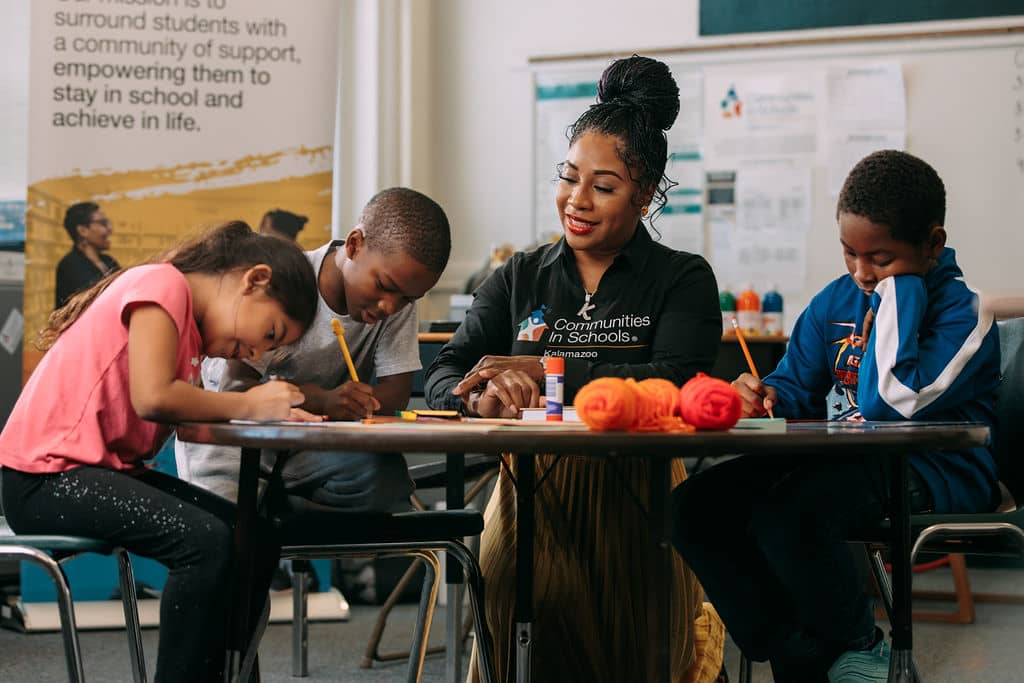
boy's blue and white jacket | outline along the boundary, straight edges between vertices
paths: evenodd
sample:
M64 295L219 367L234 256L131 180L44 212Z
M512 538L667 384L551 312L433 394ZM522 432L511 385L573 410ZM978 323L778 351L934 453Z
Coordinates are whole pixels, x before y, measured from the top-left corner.
M777 369L763 380L778 392L777 416L815 419L860 416L868 420L920 420L971 421L994 425L995 394L999 381L1000 354L997 329L990 316L979 312L976 294L964 283L953 249L945 247L935 267L926 276L902 275L880 280L869 299L848 274L833 281L812 299L797 321L785 355ZM931 488L937 512L965 512L990 510L998 499L997 470L991 446L960 452L914 454L910 463ZM874 323L866 345L862 337L864 316L869 308L874 311Z

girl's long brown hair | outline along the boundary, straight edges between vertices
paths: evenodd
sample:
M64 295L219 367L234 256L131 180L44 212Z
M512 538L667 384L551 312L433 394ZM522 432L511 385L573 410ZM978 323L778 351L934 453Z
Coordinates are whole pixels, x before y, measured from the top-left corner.
M280 238L254 233L247 224L241 221L231 221L176 246L146 263L168 262L184 274L191 273L217 274L264 264L272 269L271 279L265 291L280 303L286 315L306 329L315 317L317 297L317 282L311 263L298 246ZM90 288L75 295L61 308L56 310L49 316L47 327L39 332L34 345L41 350L46 351L124 271L118 271L107 276Z

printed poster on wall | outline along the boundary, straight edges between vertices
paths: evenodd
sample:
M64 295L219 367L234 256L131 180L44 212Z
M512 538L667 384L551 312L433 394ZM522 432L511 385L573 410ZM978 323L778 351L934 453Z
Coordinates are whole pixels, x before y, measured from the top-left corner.
M752 161L785 159L807 164L814 163L818 149L818 121L822 87L821 74L814 70L800 70L787 73L751 75L740 75L735 68L725 68L705 74L704 124L706 136L705 157L708 170L733 170L741 164Z
M54 306L55 266L72 245L62 223L67 206L84 200L98 203L113 225L111 254L123 267L149 259L187 235L227 220L242 219L255 228L265 211L280 208L310 217L299 239L307 249L330 238L332 149L335 121L338 8L334 0L304 0L299 4L262 0L157 0L129 3L33 0L31 12L28 178L25 302L25 378L41 356L31 343Z

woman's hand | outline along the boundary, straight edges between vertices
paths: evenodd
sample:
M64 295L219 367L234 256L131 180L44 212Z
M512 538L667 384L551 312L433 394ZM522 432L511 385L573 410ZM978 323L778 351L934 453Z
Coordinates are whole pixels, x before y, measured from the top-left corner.
M538 387L544 379L544 369L539 356L493 356L489 355L483 357L464 377L453 390L453 394L462 396L467 394L479 385L486 383L506 371L517 371L532 379Z
M274 380L256 386L243 393L247 403L248 419L259 420L285 420L289 418L294 408L303 404L305 400L303 393L294 385L284 381Z
M776 391L773 387L766 385L749 373L742 373L731 385L736 389L742 399L742 417L763 417L776 405L777 399Z
M365 383L348 381L332 390L324 393L323 412L330 420L359 420L368 417L381 408L379 401L374 397L373 387Z
M487 383L482 390L468 392L463 398L468 414L483 417L498 417L513 418L518 417L519 410L523 408L538 407L540 403L540 389L538 384L529 374L520 370L512 369L497 372Z

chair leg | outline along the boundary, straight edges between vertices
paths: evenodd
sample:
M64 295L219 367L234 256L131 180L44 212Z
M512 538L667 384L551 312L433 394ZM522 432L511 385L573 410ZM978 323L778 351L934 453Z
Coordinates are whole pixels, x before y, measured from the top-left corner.
M308 677L308 623L307 568L311 568L306 560L294 560L292 577L293 598L292 633L292 677Z
M3 548L4 559L27 561L39 567L49 575L56 589L68 676L71 683L83 683L85 679L71 592L66 576L58 562L41 550L25 546L12 546Z
M741 651L739 669L739 683L752 683L752 663Z
M133 571L128 552L123 549L118 549L116 553L119 569L119 581L127 635L129 642L130 657L134 683L146 683L147 677L138 608L136 589Z
M463 567L476 629L476 645L483 683L495 683L493 649L493 645L484 610L484 584L479 564L476 559L463 543L454 540L447 543L448 557L456 559Z
M893 610L893 595L891 582L880 550L873 550L865 543L865 548L869 555L871 569L882 600L886 615L891 623Z
M426 574L421 591L418 615L414 630L412 644L409 657L408 683L420 683L424 661L427 653L427 645L439 588L440 578L440 563L435 553L431 551L416 552L417 557L422 560L426 569Z
M397 583L389 596L381 606L366 646L363 657L360 663L360 668L365 669L371 668L374 661L385 662L406 659L410 656L409 652L380 652L380 645L388 616L395 606L408 585L415 577L423 558L417 556ZM437 654L444 651L444 645L426 649L428 655Z

